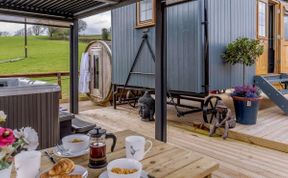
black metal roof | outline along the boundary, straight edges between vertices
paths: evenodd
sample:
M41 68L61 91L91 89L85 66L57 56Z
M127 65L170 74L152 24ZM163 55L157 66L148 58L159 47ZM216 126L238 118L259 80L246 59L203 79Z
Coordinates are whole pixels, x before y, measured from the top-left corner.
M42 17L48 19L61 20L70 21L75 18L81 18L85 17L105 11L109 10L113 8L125 5L136 2L138 0L0 0L0 14L9 15L13 15L31 17L37 18Z

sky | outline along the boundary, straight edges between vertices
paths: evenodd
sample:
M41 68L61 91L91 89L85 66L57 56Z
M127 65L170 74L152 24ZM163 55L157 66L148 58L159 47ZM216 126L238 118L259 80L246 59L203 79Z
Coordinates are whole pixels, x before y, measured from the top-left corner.
M87 18L81 19L87 22L87 29L84 31L80 33L82 34L88 35L93 34L101 34L102 27L103 28L110 28L111 26L111 11L96 15ZM23 24L9 23L4 22L0 22L0 31L6 31L10 33L10 35L12 35L18 30L22 29L24 26ZM28 29L30 26L31 25L28 25Z

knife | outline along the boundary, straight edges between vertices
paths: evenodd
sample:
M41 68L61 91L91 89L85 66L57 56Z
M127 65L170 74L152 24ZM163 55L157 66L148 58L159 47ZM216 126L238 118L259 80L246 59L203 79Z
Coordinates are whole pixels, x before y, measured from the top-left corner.
M54 158L46 151L44 152L46 155L50 160L53 164L56 164L56 162Z

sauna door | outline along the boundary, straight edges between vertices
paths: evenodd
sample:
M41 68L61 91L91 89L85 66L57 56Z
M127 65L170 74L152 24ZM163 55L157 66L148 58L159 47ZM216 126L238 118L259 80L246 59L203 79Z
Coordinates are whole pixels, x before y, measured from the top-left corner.
M260 56L256 63L256 74L259 75L263 74L267 74L268 72L269 58L268 60L269 52L269 43L268 34L269 36L268 29L268 17L269 7L268 0L259 0L257 3L257 34L258 38L262 43L264 46L264 52L262 56Z
M91 93L94 97L95 96L102 98L103 84L102 72L103 68L103 64L102 49L100 48L94 47L94 48L92 47L90 55L91 55L90 61L91 71L92 76L91 81L90 88L91 86Z
M281 11L280 24L281 28L280 33L281 38L280 43L280 60L281 58L280 65L280 72L283 73L288 73L288 10L286 6L286 9L284 5L281 5Z

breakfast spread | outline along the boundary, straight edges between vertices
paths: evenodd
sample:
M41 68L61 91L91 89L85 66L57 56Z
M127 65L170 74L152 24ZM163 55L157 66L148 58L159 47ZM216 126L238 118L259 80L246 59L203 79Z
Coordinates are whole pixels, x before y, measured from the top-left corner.
M42 174L41 174L40 178L82 178L82 175L68 175L74 170L75 166L75 165L73 161L69 159L63 158L65 159L62 159L56 164L48 171Z
M112 168L111 172L115 173L116 174L132 174L138 171L136 169L132 169L118 168Z

